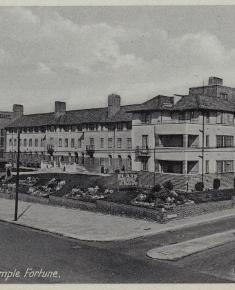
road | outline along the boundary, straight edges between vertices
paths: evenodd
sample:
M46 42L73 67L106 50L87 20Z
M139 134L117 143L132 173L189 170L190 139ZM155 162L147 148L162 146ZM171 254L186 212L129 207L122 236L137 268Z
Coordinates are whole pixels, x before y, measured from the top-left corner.
M235 218L229 218L229 219L202 226L197 226L192 228L159 234L155 236L137 239L124 242L105 242L107 243L78 241L34 230L16 225L0 222L0 283L205 283L228 282L235 281L234 275L235 253L234 248L235 244L231 243L194 255L185 258L175 262L158 261L146 257L147 250L160 245L169 244L220 231L225 231L234 227ZM58 277L52 278L35 277L33 278L23 276L27 268L31 268L35 271L58 271ZM20 277L9 278L7 281L1 275L2 271L15 271L20 272Z

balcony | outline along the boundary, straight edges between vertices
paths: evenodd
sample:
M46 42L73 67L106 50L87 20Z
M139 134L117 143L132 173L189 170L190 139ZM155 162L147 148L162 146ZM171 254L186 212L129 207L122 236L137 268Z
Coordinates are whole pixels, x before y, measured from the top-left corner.
M92 158L95 152L95 145L91 144L93 145L89 144L91 145L86 145L86 155L88 155Z
M135 150L135 154L136 160L141 159L146 159L150 157L150 148L149 150L148 146L143 146L141 147L137 146Z

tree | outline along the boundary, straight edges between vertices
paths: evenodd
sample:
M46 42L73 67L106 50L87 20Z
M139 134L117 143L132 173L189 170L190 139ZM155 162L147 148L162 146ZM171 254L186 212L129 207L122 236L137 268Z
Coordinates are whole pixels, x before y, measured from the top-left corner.
M174 186L172 182L169 180L165 182L164 181L163 186L164 188L169 190L173 190Z
M202 182L197 182L195 185L195 190L198 191L203 191L204 187L204 183Z
M161 189L161 185L159 184L157 184L153 186L151 190L151 192L155 193L153 192L159 192Z

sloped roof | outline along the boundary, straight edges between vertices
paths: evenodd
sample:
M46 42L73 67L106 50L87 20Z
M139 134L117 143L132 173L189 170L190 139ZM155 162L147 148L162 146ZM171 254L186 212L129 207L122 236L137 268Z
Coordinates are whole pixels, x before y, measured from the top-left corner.
M65 114L58 117L53 112L49 113L35 114L24 115L19 119L9 124L7 128L20 127L32 127L50 125L67 125L87 123L97 123L126 122L131 121L132 118L131 113L126 112L131 108L135 108L136 105L128 105L124 106L121 106L119 111L112 117L108 117L108 107L101 108L97 108L78 110L74 110L66 111Z
M158 111L165 110L172 110L173 106L173 101L171 104L170 99L174 97L159 95L141 104L137 105L134 107L129 109L129 112L148 111L153 111L160 110Z
M200 110L198 109L205 110L218 111L231 112L235 112L235 104L230 101L213 97L202 95L196 95L192 96L185 96L180 99L175 105L173 109L173 110L177 111L194 110Z

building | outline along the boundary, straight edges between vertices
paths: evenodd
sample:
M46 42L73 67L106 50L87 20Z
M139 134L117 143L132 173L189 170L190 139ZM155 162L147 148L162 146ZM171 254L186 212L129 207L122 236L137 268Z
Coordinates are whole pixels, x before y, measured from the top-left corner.
M25 115L15 122L8 126L7 135L7 144L8 160L16 159L17 143L17 129L21 128L21 143L20 147L21 155L21 161L24 165L31 166L39 166L41 160L46 160L53 159L58 165L62 162L76 163L80 164L93 171L103 171L112 172L117 169L121 170L130 171L132 167L131 153L132 149L131 131L132 127L132 114L126 111L135 108L135 105L121 106L121 96L113 94L108 96L108 106L103 108L98 108L66 111L66 103L62 102L55 102L55 111L50 113Z
M27 165L38 163L42 160L52 159L59 164L61 162L74 162L84 165L87 169L100 172L106 168L109 173L116 170L135 171L145 171L156 176L156 182L171 178L179 181L179 187L193 187L196 181L202 181L210 187L215 176L221 178L224 187L233 185L235 153L234 146L235 125L234 121L235 103L234 88L223 86L223 80L215 77L210 77L207 86L193 88L189 88L189 94L182 97L176 104L173 97L159 95L141 104L121 106L121 98L117 95L108 95L108 106L104 108L96 108L84 110L77 110L67 111L65 102L55 102L55 112L44 114L23 115L17 122L13 122L7 129L7 149L10 158L17 147L17 128L21 128L21 161Z
M13 106L13 110L12 112L0 111L0 168L3 169L6 161L4 157L4 153L6 150L6 132L5 127L7 126L13 121L19 118L23 115L23 106L15 104Z
M136 150L133 165L133 170L138 171L142 170L159 173L159 176L165 175L182 181L182 185L192 187L197 180L202 181L211 187L213 177L220 177L223 181L223 186L233 186L235 153L234 146L234 139L235 131L234 124L235 102L234 89L228 87L222 86L222 80L217 78L210 77L207 86L189 89L189 95L182 97L175 105L172 98L160 96L149 101L130 110L133 114L132 120L132 140Z

